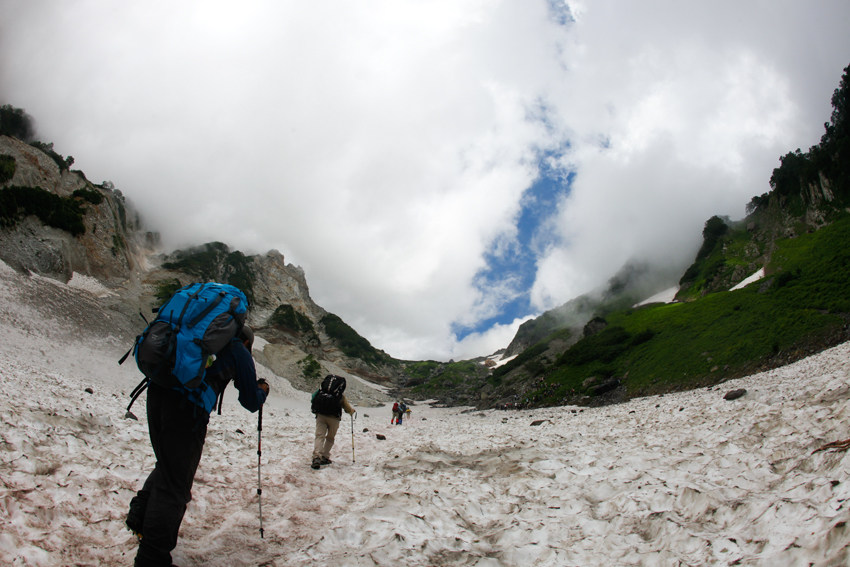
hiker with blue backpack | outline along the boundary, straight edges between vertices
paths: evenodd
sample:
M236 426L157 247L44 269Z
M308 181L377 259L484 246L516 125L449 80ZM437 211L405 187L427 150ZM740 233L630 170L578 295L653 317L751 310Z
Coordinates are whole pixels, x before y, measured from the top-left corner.
M180 525L188 504L194 479L202 454L210 413L218 401L220 414L224 388L232 380L239 393L238 398L241 405L252 413L260 410L269 393L269 386L263 379L258 380L251 352L254 336L253 331L245 324L247 300L239 289L223 284L194 284L177 291L168 302L158 310L159 315L137 339L134 349L137 364L146 377L132 395L133 401L147 387L147 414L149 433L156 460L154 468L130 504L126 525L141 539L134 567L172 567L171 551L176 547Z
M344 395L346 381L344 377L332 375L327 375L318 389L313 395L311 402L311 410L316 416L316 427L312 457L311 468L318 469L322 466L331 464L330 452L335 442L335 436L339 427L343 410L352 416L356 413Z

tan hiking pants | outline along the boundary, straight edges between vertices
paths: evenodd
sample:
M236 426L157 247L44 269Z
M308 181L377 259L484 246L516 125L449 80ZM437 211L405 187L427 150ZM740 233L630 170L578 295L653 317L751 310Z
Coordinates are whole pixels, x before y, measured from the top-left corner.
M331 416L316 414L316 427L313 457L322 457L329 458L331 450L334 445L335 437L342 419Z

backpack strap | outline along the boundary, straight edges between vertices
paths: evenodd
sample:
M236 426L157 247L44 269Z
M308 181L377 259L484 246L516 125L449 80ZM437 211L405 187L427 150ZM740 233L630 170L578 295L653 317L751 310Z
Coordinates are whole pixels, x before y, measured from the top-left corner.
M183 308L177 321L175 328L175 334L178 333L182 324L182 321L185 314L191 301L196 300L199 295L203 289L206 284L202 283L197 291L193 294L189 296L184 304Z
M131 394L131 401L127 408L128 413L136 400L141 394L148 386L150 382L150 378L146 377L135 387Z
M136 344L138 340L137 336L136 342L119 360L117 364L122 365L128 357L133 351L136 347Z
M222 407L224 396L224 392L226 388L230 381L229 380L225 382L224 383L221 390L218 395L219 396L218 401L218 415L221 415L222 411Z
M214 309L223 300L226 295L226 291L221 291L213 301L202 311L192 320L187 324L188 328L192 328L196 325ZM197 292L200 293L200 290ZM197 296L197 293L194 295Z

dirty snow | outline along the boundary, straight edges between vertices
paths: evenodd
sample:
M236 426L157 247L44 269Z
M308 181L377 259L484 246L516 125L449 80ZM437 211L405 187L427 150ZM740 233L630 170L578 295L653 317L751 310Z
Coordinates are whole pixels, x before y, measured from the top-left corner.
M467 412L416 405L403 426L391 426L388 408L359 408L357 421L345 419L337 437L333 464L315 472L309 466L314 421L307 406L308 394L287 388L285 380L273 376L274 393L264 412L262 470L264 539L260 539L257 488L257 419L228 398L221 416L213 416L202 461L174 560L179 566L337 566L524 565L578 566L759 565L844 565L848 563L850 459L845 451L814 451L829 442L850 438L849 343L789 366L706 389L595 409L563 408L510 412ZM131 565L137 543L122 524L127 504L153 464L141 399L135 409L140 421L123 419L128 393L141 377L130 363L120 367L115 362L125 349L113 336L94 341L75 331L73 320L51 318L56 300L84 309L91 294L22 277L0 266L0 493L0 564L22 566ZM734 402L723 401L724 392L745 387L749 393Z

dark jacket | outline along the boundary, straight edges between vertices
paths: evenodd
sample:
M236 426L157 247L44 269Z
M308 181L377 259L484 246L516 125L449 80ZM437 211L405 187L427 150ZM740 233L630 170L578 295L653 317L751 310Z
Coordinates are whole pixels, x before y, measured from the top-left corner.
M350 415L354 414L355 411L348 401L346 397L342 395L339 401L339 407L334 409L336 410L330 414L322 414L330 417L334 417L338 419L341 419L342 412L343 410ZM313 394L311 398L311 406L316 397L322 389L317 389ZM313 411L314 415L317 412Z
M266 393L258 387L256 374L256 370L252 356L245 346L235 337L228 347L219 352L213 365L206 372L206 382L220 395L231 380L239 392L238 400L243 407L251 412L257 412L266 400Z

